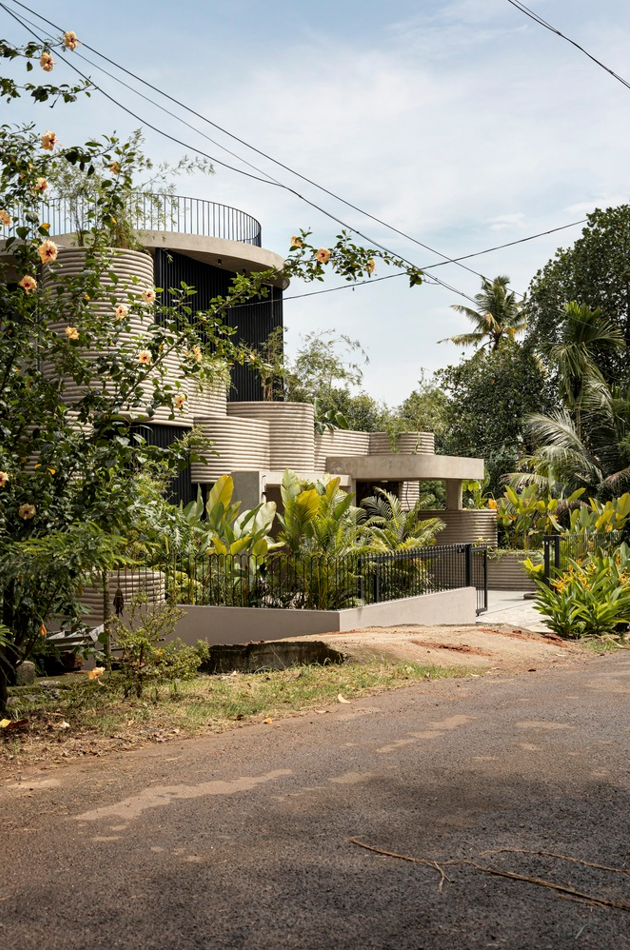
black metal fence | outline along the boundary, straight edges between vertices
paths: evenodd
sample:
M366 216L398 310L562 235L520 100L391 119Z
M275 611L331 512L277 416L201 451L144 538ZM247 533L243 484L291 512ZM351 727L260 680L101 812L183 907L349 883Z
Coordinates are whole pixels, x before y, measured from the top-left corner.
M482 545L463 544L422 548L376 555L363 553L354 553L342 556L273 554L265 556L239 555L179 556L163 571L165 596L171 601L190 606L208 605L271 608L334 610L403 599L429 593L474 586L477 591L477 614L487 610L487 547Z
M597 533L567 534L550 535L543 538L544 572L545 581L548 585L552 577L565 571L570 560L580 561L591 555L598 549L613 551L621 542L621 531L612 531L604 534Z
M188 197L137 193L132 198L129 209L130 223L135 230L142 231L155 230L220 238L262 247L262 232L260 223L251 216L238 209L218 203ZM49 223L51 235L87 231L89 227L91 203L85 199L70 200L58 198L41 203L41 219Z

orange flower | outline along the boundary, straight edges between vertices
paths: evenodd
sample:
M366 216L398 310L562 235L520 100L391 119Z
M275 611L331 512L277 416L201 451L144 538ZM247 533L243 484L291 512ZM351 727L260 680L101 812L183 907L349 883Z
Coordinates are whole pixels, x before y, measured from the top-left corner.
M116 175L120 174L121 168L121 164L117 161L112 161L109 166L109 169L112 174Z
M55 147L58 143L58 138L55 132L48 130L41 138L41 144L43 149L46 150L53 151Z
M129 312L128 308L125 304L121 304L116 307L114 314L116 319L123 319L127 317Z
M20 506L18 510L18 516L24 520L30 520L35 516L36 512L36 505L26 503Z
M291 247L294 248L298 248L303 246L303 242L302 241L299 237L295 235L291 237Z
M47 629L43 621L40 625L38 632L39 636L45 637L47 634Z
M0 210L0 221L3 225L8 227L11 223L11 218L9 214L4 210Z
M180 393L175 396L173 401L174 405L177 409L181 409L185 403L187 398L185 394Z
M202 356L201 350L198 345L194 345L189 355L197 363L201 362Z
M143 349L138 352L137 358L139 363L145 365L150 365L152 357L150 351L145 349Z
M37 289L37 281L32 277L26 274L19 282L18 286L19 286L28 294L32 291Z
M42 263L52 263L57 259L58 253L57 245L52 240L45 240L38 248L38 253Z
M44 71L48 72L52 70L55 63L52 56L49 51L44 51L40 58L40 65Z
M65 328L65 332L69 340L77 340L79 337L79 333L76 327L68 326Z
M156 299L156 291L152 288L148 288L142 292L142 297L145 302L151 304L155 303Z
M368 274L372 274L375 270L376 265L374 260L373 259L369 259L367 263L366 268Z
M74 51L80 43L75 32L73 31L66 31L63 38L64 42L64 47L72 51Z
M33 191L37 193L41 193L45 191L48 187L48 180L44 177L38 177L34 186L33 187Z
M4 488L9 480L9 476L8 473L4 471L0 471L0 488Z
M315 257L318 262L322 264L326 264L329 260L331 256L331 251L325 248L321 248L316 252Z

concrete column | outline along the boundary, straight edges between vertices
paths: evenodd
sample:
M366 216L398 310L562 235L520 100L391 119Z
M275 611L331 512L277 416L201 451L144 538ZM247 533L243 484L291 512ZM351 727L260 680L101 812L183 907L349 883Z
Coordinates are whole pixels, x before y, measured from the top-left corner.
M461 510L463 506L462 483L462 479L446 479L446 510Z
M261 495L264 489L264 480L262 472L258 471L248 471L246 472L232 472L234 487L233 500L241 502L241 512L253 509L264 500Z

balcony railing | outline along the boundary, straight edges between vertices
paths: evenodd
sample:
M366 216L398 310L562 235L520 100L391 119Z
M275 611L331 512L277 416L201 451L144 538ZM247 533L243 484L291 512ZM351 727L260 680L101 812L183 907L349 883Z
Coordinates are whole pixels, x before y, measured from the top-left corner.
M233 207L199 199L179 196L137 193L132 196L129 211L130 224L136 231L163 231L219 238L262 247L262 233L260 223L249 215ZM41 219L49 223L51 235L65 234L89 230L90 225L89 213L90 203L87 199L73 200L58 198L41 203Z

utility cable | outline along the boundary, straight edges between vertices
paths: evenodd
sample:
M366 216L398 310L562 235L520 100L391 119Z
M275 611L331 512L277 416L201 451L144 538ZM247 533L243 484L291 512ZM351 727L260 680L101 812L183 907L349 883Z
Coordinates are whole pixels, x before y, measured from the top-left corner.
M569 43L585 55L597 65L606 71L614 78L627 88L630 89L630 82L615 72L574 40L564 34L518 0L507 0L511 5L534 21L559 37Z

